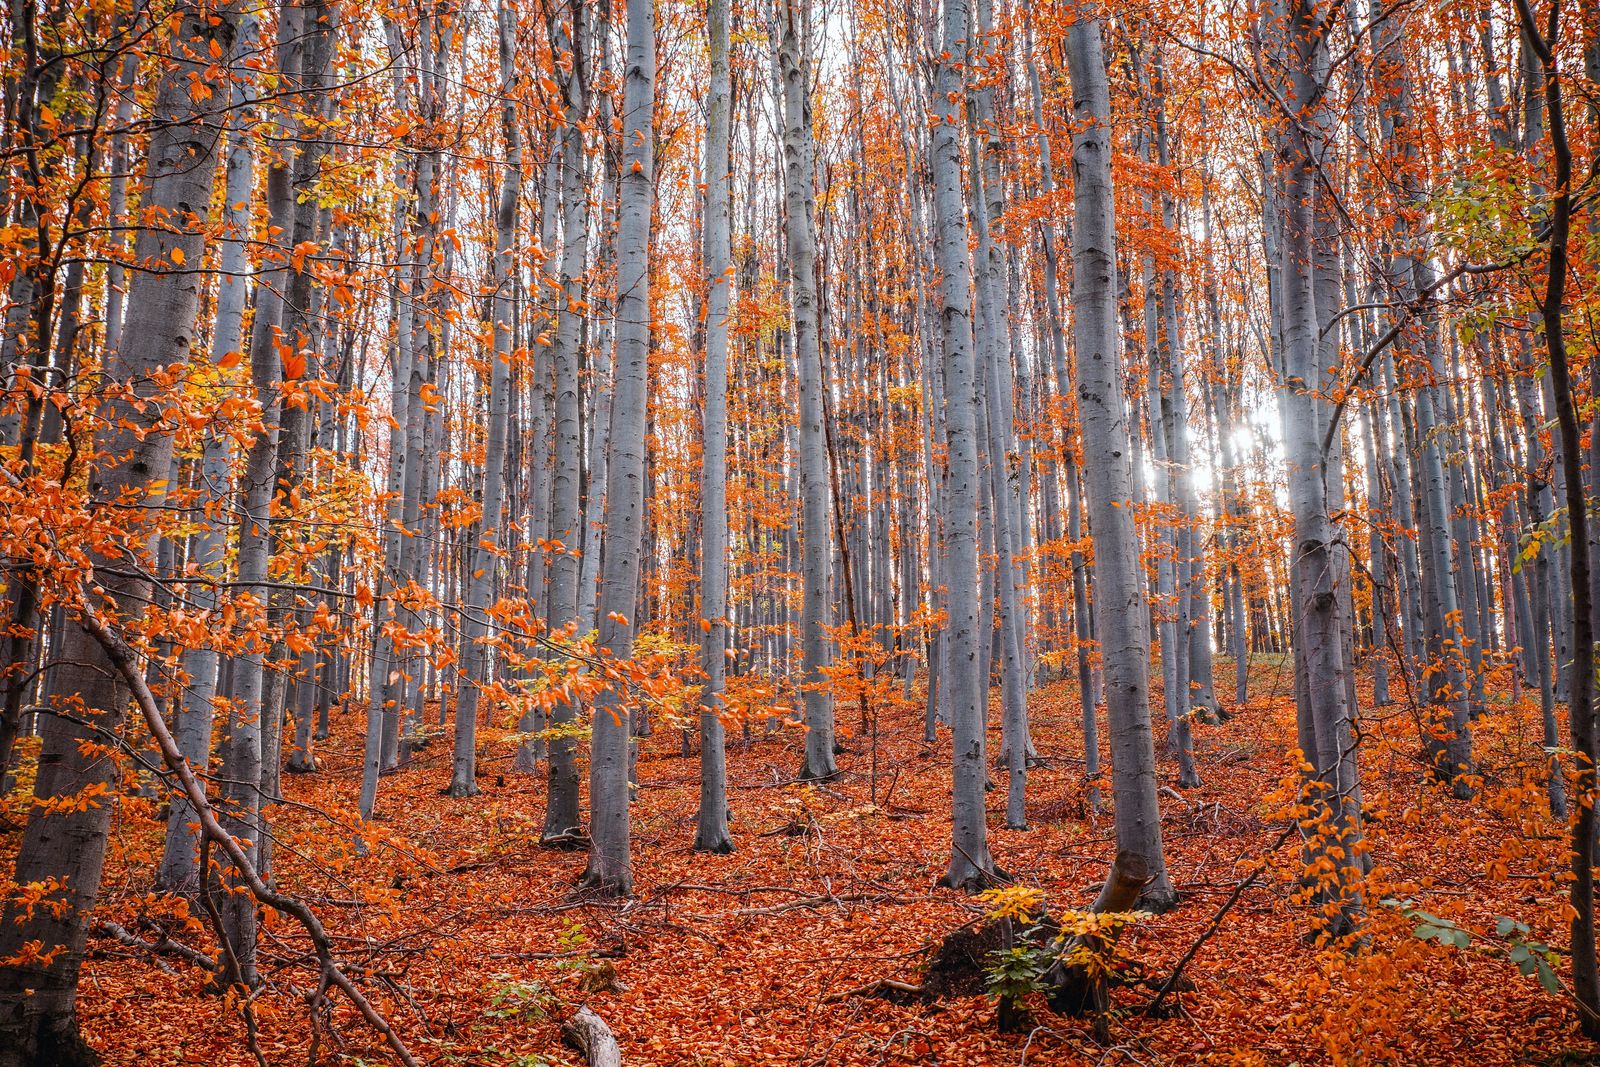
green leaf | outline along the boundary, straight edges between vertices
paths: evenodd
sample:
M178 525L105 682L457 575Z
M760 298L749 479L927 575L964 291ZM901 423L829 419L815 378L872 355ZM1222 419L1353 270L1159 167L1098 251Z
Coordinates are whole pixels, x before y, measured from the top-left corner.
M1525 935L1530 932L1530 928L1524 924L1508 917L1502 916L1497 919L1496 933L1500 938L1507 938L1514 932Z
M1558 994L1562 991L1560 981L1549 963L1541 958L1536 960L1538 978L1542 987L1551 994Z

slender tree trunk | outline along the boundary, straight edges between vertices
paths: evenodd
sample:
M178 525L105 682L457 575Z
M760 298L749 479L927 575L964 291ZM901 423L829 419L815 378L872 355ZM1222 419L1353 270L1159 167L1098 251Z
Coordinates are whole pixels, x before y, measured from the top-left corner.
M583 129L589 106L587 53L589 42L587 14L581 5L575 8L570 39L560 30L554 40L573 54L572 73L562 76L566 124L562 136L562 247L560 270L562 297L551 355L554 373L554 436L549 539L563 546L552 550L547 570L548 617L552 631L560 636L567 627L579 627L580 548L582 543L580 481L583 440L580 425L579 343L583 320L583 277L588 251L587 168ZM543 833L545 839L567 838L581 823L576 739L571 728L580 713L575 701L561 701L551 709L552 737L549 746L547 807Z
M1325 209L1315 169L1326 154L1322 113L1291 126L1282 152L1283 194L1277 205L1282 212L1281 311L1286 441L1290 472L1289 489L1294 525L1293 608L1302 749L1313 767L1307 782L1308 797L1321 814L1321 827L1309 847L1327 862L1330 872L1325 895L1338 909L1328 917L1328 932L1338 934L1353 928L1362 903L1357 879L1362 842L1352 769L1351 715L1336 559L1338 532L1330 516L1331 502L1342 499L1342 483L1333 484L1323 443L1323 429L1329 424L1316 299L1316 212ZM1283 90L1291 108L1313 108L1326 72L1326 32L1305 0L1291 0L1280 33L1286 66Z
M933 130L931 155L941 307L944 414L947 466L943 519L947 624L940 638L946 660L941 682L942 698L950 714L953 764L951 859L941 884L973 892L985 887L998 875L988 849L985 805L984 729L988 688L981 647L988 635L979 628L978 515L980 494L976 370L970 292L972 278L967 221L962 192L961 111L964 72L971 47L968 10L965 0L942 0L943 32L934 105L938 121Z
M794 349L799 385L799 460L801 508L803 673L801 684L806 726L804 757L799 777L810 780L829 780L837 775L833 699L826 671L833 661L828 630L832 623L830 583L832 554L828 516L829 478L822 390L824 386L817 296L813 134L809 94L810 66L803 46L803 13L793 0L784 0L778 58L782 81L784 189Z
M1142 606L1144 595L1139 573L1130 438L1117 352L1116 301L1116 244L1111 173L1110 100L1100 21L1081 17L1067 31L1067 63L1072 87L1075 123L1073 140L1074 206L1072 307L1079 410L1084 444L1085 484L1095 544L1096 631L1101 643L1112 754L1115 822L1118 847L1141 855L1153 876L1144 898L1151 908L1164 909L1177 902L1164 862L1149 702L1149 639Z
M493 297L491 303L493 349L491 358L481 522L476 541L470 548L471 565L463 630L466 644L465 684L456 698L452 778L445 792L454 797L476 796L476 743L480 692L489 684L490 650L485 642L490 604L503 550L502 525L511 369L514 344L513 264L521 196L522 147L515 105L515 68L516 10L510 0L502 0L497 15L499 61L502 91L501 127L506 153L496 220L496 243L492 266Z
M696 851L731 853L734 844L729 833L724 728L719 714L723 708L728 630L726 597L727 583L728 327L732 270L729 228L731 81L729 61L730 0L711 0L708 18L711 69L705 151L706 206L702 270L708 286L705 326L705 381L701 489L701 658L706 680L700 715L700 798L694 844Z
M653 0L628 0L627 46L624 71L623 168L618 205L616 339L616 357L610 439L609 482L605 508L606 556L602 573L598 643L603 655L618 662L624 672L633 647L632 613L636 610L643 526L649 337L651 311L648 261L654 191L653 103L656 71ZM629 800L630 717L623 679L613 679L594 701L590 781L592 846L582 884L605 895L629 895L632 887Z

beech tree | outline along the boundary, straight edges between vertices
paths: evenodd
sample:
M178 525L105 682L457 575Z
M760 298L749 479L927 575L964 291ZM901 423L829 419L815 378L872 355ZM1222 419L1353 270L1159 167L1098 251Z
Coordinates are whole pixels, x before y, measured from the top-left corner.
M705 161L706 197L703 273L707 283L703 439L701 576L702 662L706 679L700 714L701 768L700 801L694 845L697 850L721 853L734 850L727 826L728 810L723 712L728 640L727 607L727 446L728 328L732 264L729 232L731 83L729 56L730 13L728 0L712 0L708 13L711 78L708 96Z
M1149 642L1141 606L1144 596L1137 570L1138 547L1132 507L1133 498L1128 419L1121 388L1115 319L1116 241L1109 132L1110 104L1100 22L1079 18L1068 30L1066 55L1077 127L1072 146L1074 205L1072 302L1078 409L1085 449L1085 485L1090 524L1096 538L1096 630L1101 643L1112 754L1112 779L1118 846L1142 857L1152 878L1143 895L1153 908L1171 907L1177 900L1165 870L1149 704Z
M617 242L616 354L605 514L606 536L598 640L602 660L626 660L631 656L644 515L644 461L651 312L649 266L654 164L652 128L655 70L654 12L652 0L629 0L627 7L627 46L624 63L623 147ZM629 804L630 709L619 678L598 693L593 710L590 782L592 847L583 883L604 894L628 895L632 888Z
M132 255L141 268L130 275L126 325L107 368L108 381L93 442L96 454L112 458L93 471L90 492L97 501L158 498L173 448L173 428L161 394L184 376L190 359L205 359L194 338L200 286L196 275L182 267L203 254L222 135L197 87L208 74L226 80L234 51L244 38L239 7L185 6L168 26L160 51L163 69L152 110L162 120L151 135L141 192L152 222L138 230ZM61 652L74 666L72 713L40 716L40 770L35 797L67 802L58 808L46 803L32 807L17 855L16 884L49 886L48 906L8 898L0 928L0 957L8 961L0 977L0 1062L90 1064L99 1058L79 1036L76 1001L91 912L99 894L113 809L108 796L119 766L103 755L101 738L122 735L129 693L101 641L74 619L63 630ZM151 529L109 529L76 595L89 610L110 612L121 621L137 621L152 589L147 571L152 533Z
M799 416L798 463L802 512L800 530L803 554L802 635L804 669L800 683L805 710L806 740L800 777L825 781L836 775L833 701L826 684L826 670L833 660L828 629L834 619L830 589L831 555L827 445L823 425L824 370L817 303L814 173L815 167L810 100L810 65L804 49L805 17L791 0L784 0L779 28L778 59L782 90L785 231L793 323L793 353L799 384Z
M1594 907L1596 424L1600 15L1568 0L1400 4L1266 0L1239 8L941 0L939 4L495 0L495 4L33 0L0 16L0 1024L0 1065L187 1060L552 1060L559 1029L590 1062L740 1059L808 1033L834 1062L916 1059L1084 1058L1092 1041L1161 1061L1191 1057L1196 1024L1216 1047L1300 1060L1432 1062L1462 1044L1487 1065L1600 1038ZM1260 965L1249 1004L1216 996L1245 945ZM932 1002L984 990L997 1008L930 1012ZM1484 1010L1488 989L1529 1011Z

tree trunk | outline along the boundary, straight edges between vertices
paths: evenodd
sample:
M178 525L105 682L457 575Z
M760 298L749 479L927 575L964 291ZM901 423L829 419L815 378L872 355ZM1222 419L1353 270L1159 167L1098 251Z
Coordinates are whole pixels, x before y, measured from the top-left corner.
M464 686L457 695L452 777L446 791L453 797L476 796L476 742L481 690L489 684L490 648L484 643L495 580L503 553L502 524L511 370L514 342L513 262L521 197L522 150L513 94L515 85L514 50L517 29L515 8L507 0L499 6L497 18L499 63L503 95L501 122L506 158L496 219L496 241L492 267L491 328L493 340L490 371L482 511L476 542L470 548L471 564L463 629L466 646Z
M1130 439L1117 352L1115 273L1116 256L1112 185L1109 89L1099 20L1081 18L1068 29L1067 56L1076 120L1073 140L1074 208L1072 305L1079 408L1084 446L1085 486L1095 544L1095 619L1102 650L1105 693L1111 737L1115 822L1118 847L1142 856L1152 876L1144 898L1152 908L1167 908L1177 902L1164 865L1149 699L1149 635L1145 625L1134 514Z
M169 366L182 367L190 358L199 303L198 275L163 265L202 260L219 148L219 129L208 124L209 106L194 95L214 46L230 56L240 36L242 14L234 4L179 6L167 39L166 63L156 91L142 205L163 221L138 229L135 261L149 268L133 273L125 341L108 359L105 377L129 397L103 403L104 422L92 445L102 465L90 475L90 495L104 506L133 492L159 508L164 495L154 484L168 471L173 437L157 428L163 409L154 381ZM0 969L0 1066L85 1065L97 1059L79 1035L74 1005L87 935L87 917L98 897L114 803L108 795L60 810L34 806L18 851L14 882L60 885L38 904L7 903L0 921L0 958L16 958L30 942L55 952ZM115 793L120 762L104 757L94 745L101 733L121 735L129 694L102 644L75 621L63 637L62 663L75 665L73 682L62 682L81 699L83 722L45 715L35 796L46 801L82 797L96 788ZM108 599L123 618L139 619L151 594L151 584L113 548L100 578ZM141 557L149 550L149 531L137 527L127 546Z
M616 358L610 438L609 481L605 510L606 556L602 573L598 643L602 654L624 666L633 653L632 613L636 610L643 526L648 369L651 312L649 266L654 160L653 125L655 53L653 0L629 0L624 86L623 147L617 250ZM605 895L629 895L632 887L629 801L630 717L623 680L614 680L594 700L590 782L592 847L582 884Z
M728 328L732 264L729 225L731 82L729 62L729 0L711 0L708 18L711 69L705 152L706 207L702 270L708 286L705 323L705 372L701 490L701 660L706 679L700 714L700 794L694 849L723 854L733 851L728 818L724 728L720 717L725 681L728 630L726 598L727 574Z
M829 780L837 775L833 699L826 671L832 662L829 628L833 619L829 586L832 569L828 514L829 480L823 402L823 373L817 300L813 133L809 95L810 65L802 44L803 13L793 0L784 0L779 59L783 91L783 147L785 211L795 360L799 384L799 454L803 591L801 624L803 653L802 688L806 727L804 758L799 777L810 780Z
M953 772L952 803L952 855L941 884L974 893L990 884L998 875L988 849L985 805L984 731L988 688L980 645L988 638L979 628L978 536L979 480L975 358L969 290L972 278L967 221L963 204L960 126L964 71L970 47L969 15L965 0L943 0L943 39L934 100L938 121L933 130L931 152L943 343L943 389L947 469L943 514L947 622L941 638L945 659L941 687L951 724Z

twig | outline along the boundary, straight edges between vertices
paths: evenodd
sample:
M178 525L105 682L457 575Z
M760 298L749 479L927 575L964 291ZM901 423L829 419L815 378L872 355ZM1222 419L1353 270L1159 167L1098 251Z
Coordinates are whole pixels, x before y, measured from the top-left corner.
M228 857L244 882L258 901L299 921L314 945L324 977L344 993L372 1028L379 1033L406 1067L422 1067L396 1032L334 960L329 936L316 915L301 901L276 891L265 882L238 841L222 827L203 789L172 735L128 643L107 625L86 595L81 602L81 625L103 648L109 660L128 685L163 758L181 784L199 822L204 840L216 843Z
M822 998L821 1003L828 1004L840 1002L857 997L874 995L886 990L890 990L911 995L924 995L926 991L924 984L913 984L885 978L869 982L851 989L830 994Z
M175 956L208 971L216 970L216 961L202 952L167 937L164 932L159 940L153 942L145 940L116 922L107 921L99 924L96 930L126 946L142 949L155 955L168 955Z
M1175 986L1184 969L1192 960L1201 948L1219 929L1223 919L1243 895L1267 869L1266 858L1278 849L1300 828L1293 820L1263 856L1261 861L1249 875L1237 884L1233 891L1219 908L1206 928L1179 960L1144 1012L1147 1017L1153 1016L1169 993Z

